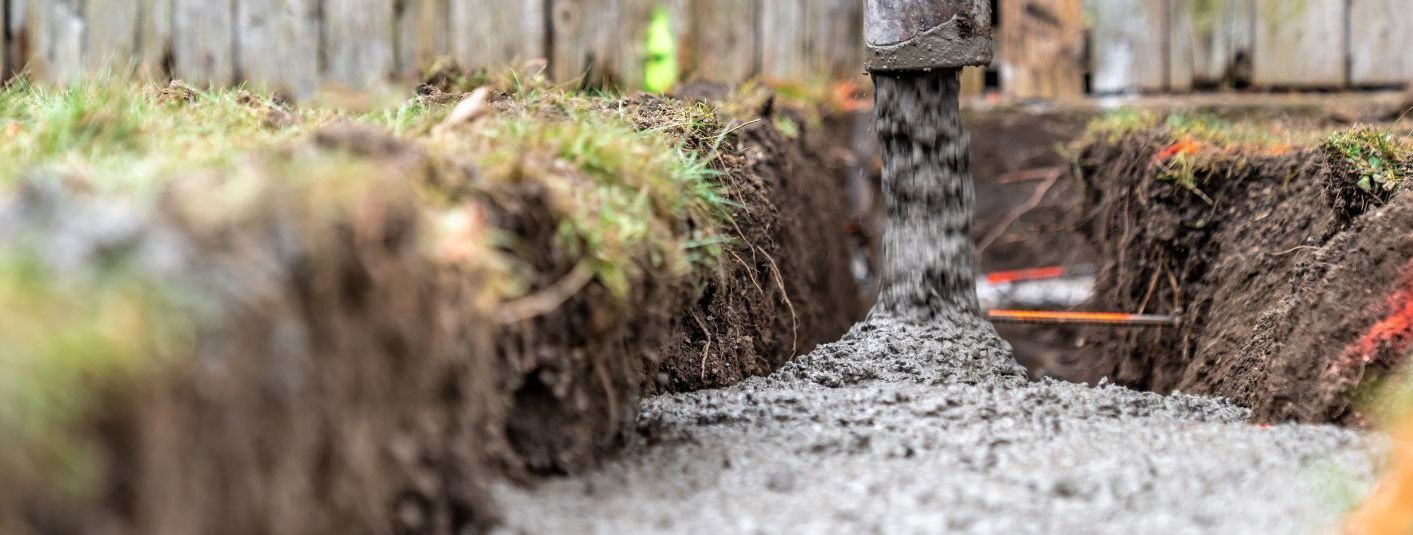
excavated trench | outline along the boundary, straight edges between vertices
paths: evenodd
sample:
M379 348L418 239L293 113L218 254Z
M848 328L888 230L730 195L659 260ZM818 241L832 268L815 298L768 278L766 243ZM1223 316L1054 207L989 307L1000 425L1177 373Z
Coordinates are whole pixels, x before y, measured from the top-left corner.
M717 171L734 186L738 234L718 272L682 281L646 270L624 298L596 282L528 322L505 322L478 297L487 273L431 261L419 247L429 232L410 184L432 183L443 195L478 206L487 223L517 238L531 290L550 291L575 272L575 261L555 240L550 192L530 180L477 190L474 169L440 162L381 132L332 126L287 153L328 152L372 162L374 180L331 208L278 181L262 191L240 217L213 220L175 191L154 214L136 215L79 195L36 188L0 211L8 236L29 236L64 245L46 262L127 256L134 266L213 298L223 315L218 329L201 333L195 354L138 381L100 385L101 410L82 422L114 469L82 500L30 479L0 489L0 528L53 532L457 532L495 530L514 533L697 532L1318 532L1336 529L1344 513L1373 486L1383 448L1378 439L1340 426L1256 423L1270 418L1258 402L1140 391L1101 380L1094 386L1029 377L992 325L980 318L973 280L968 136L958 111L955 71L879 77L876 109L886 195L880 298L870 314L832 344L861 311L844 229L843 183L820 167L807 142L787 140L766 121L737 131L722 149ZM1344 229L1378 228L1413 219L1401 201L1353 214L1345 203L1314 219L1283 215L1255 218L1257 234L1296 224L1339 244ZM1166 193L1142 212L1165 214L1119 243L1126 250L1180 234L1158 227L1201 209ZM1340 251L1392 250L1399 255L1355 255L1351 270L1405 254L1402 229L1369 244L1356 240ZM1115 181L1143 171L1152 154L1131 144L1113 148ZM645 98L609 104L649 129L664 100ZM1220 194L1245 207L1280 189L1264 178ZM1131 223L1134 206L1091 187L1090 198ZM1223 243L1237 239L1217 228L1157 244ZM1145 277L1110 268L1101 274L1101 288L1123 288ZM1340 269L1300 260L1302 280L1329 281ZM1307 310L1295 301L1250 319L1261 330L1283 312ZM109 218L67 220L65 213L100 213ZM1104 162L1108 149L1094 148L1085 162Z
M838 342L824 345L773 374L721 389L661 396L645 401L627 452L599 469L526 487L502 484L493 491L507 511L505 531L529 533L610 532L970 532L975 533L1134 532L1302 533L1335 530L1342 516L1371 486L1378 464L1378 442L1342 427L1254 424L1249 410L1216 398L1146 393L1100 381L1097 387L1046 379L1031 382L990 324L978 318L970 268L970 186L967 178L966 135L957 118L955 72L877 78L877 123L883 147L888 222L881 299L869 317Z

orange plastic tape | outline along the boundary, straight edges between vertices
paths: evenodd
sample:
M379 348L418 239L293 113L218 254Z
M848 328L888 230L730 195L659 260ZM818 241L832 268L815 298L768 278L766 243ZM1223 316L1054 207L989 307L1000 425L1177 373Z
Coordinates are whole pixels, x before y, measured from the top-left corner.
M992 310L987 313L988 318L994 321L1021 323L1080 324L1134 326L1152 326L1173 327L1178 325L1179 321L1175 316L1155 315L1146 315L1104 312L1035 311L1017 310Z
M998 285L1022 281L1051 279L1063 277L1065 274L1065 269L1060 266L1052 266L1011 271L996 272L985 275L987 282L993 285Z

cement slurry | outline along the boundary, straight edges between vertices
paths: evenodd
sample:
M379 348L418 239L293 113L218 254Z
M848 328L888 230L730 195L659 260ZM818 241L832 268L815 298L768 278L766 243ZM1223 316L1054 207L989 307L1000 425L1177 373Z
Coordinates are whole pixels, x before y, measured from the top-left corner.
M1316 533L1334 530L1344 510L1359 500L1372 484L1379 458L1377 441L1341 428L1287 425L1267 428L1247 423L1247 411L1219 400L1182 395L1163 396L1108 386L1093 387L1052 381L1028 382L984 321L964 315L923 326L878 317L856 327L845 339L800 358L776 374L724 389L650 399L641 408L639 431L625 454L594 472L575 477L551 479L529 488L501 484L495 494L507 511L507 533Z

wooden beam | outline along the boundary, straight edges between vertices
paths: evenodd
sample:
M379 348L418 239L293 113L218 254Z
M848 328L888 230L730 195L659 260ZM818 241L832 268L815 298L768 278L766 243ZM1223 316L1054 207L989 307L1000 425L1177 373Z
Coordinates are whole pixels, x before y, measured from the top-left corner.
M1000 4L1000 37L998 59L1003 91L1008 95L1023 98L1069 98L1082 96L1084 92L1084 69L1083 60L1085 31L1083 0L1030 0L1026 1L1005 1Z
M1341 87L1347 84L1346 63L1346 2L1331 0L1255 0L1255 41L1253 53L1253 84L1263 87Z
M317 0L240 0L237 6L236 24L238 29L236 47L241 79L255 87L277 92L298 99L307 98L313 95L319 84L319 48L317 9Z

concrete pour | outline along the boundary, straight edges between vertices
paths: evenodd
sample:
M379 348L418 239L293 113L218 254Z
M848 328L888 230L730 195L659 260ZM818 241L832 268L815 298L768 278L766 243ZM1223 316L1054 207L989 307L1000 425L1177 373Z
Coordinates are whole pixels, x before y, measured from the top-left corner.
M1028 382L988 323L965 314L920 326L878 317L856 327L845 339L800 358L776 374L724 389L650 399L642 406L638 436L620 459L583 476L548 480L530 488L501 484L495 493L507 512L506 532L543 533L941 533L1317 533L1335 530L1342 515L1371 488L1380 454L1376 440L1336 427L1283 425L1268 428L1247 423L1247 411L1216 399L1137 392L1111 385L1092 387L1049 380Z
M1007 345L979 315L969 235L973 195L966 157L968 140L957 110L958 79L956 69L875 75L887 216L882 293L871 317L841 340L798 358L770 377L750 379L730 388L649 399L641 408L638 434L620 460L578 477L549 480L528 489L503 484L494 492L507 512L506 532L551 533L1300 533L1336 530L1341 514L1366 494L1374 481L1379 449L1373 440L1336 427L1250 425L1248 411L1219 400L1181 395L1163 396L1111 386L1089 387L1050 380L1028 382Z

